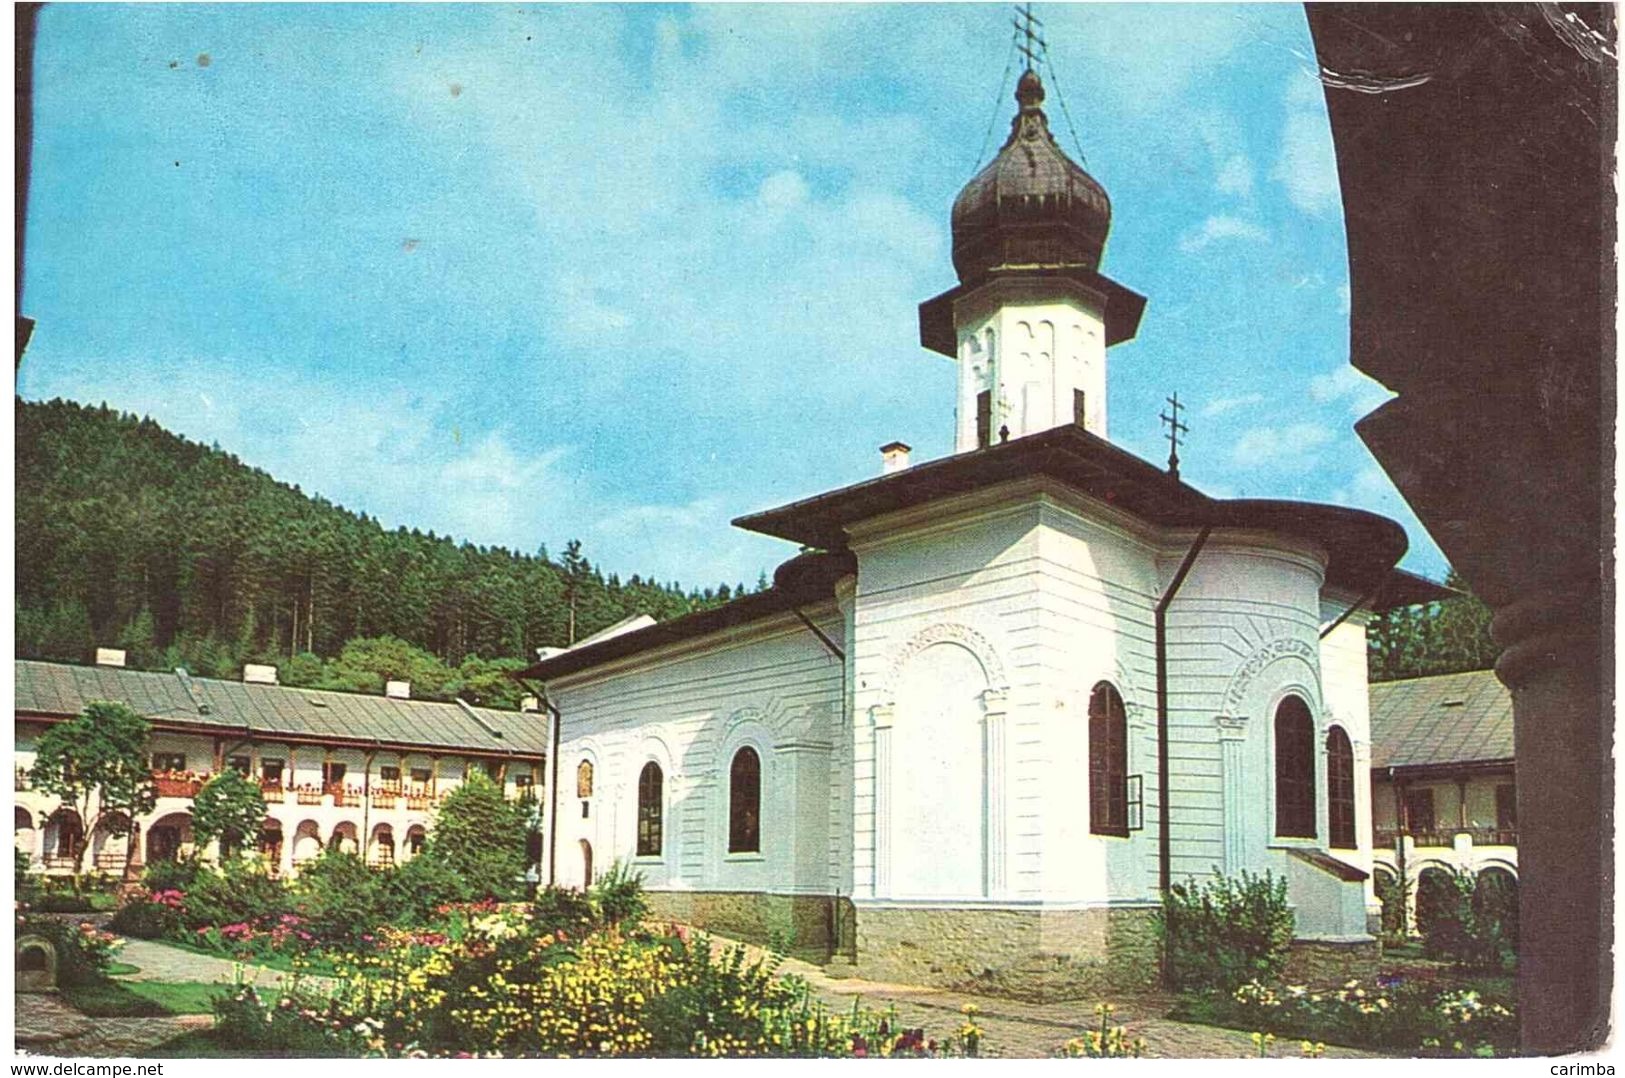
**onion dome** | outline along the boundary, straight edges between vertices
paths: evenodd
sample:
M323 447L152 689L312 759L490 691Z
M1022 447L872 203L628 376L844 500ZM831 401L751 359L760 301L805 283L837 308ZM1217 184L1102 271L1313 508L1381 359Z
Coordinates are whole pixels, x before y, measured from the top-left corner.
M967 284L999 269L1040 266L1081 266L1097 272L1110 225L1110 201L1103 187L1059 148L1041 106L1046 94L1037 73L1029 68L1020 78L1015 94L1019 107L1008 138L996 156L959 194L952 208L952 260L961 282Z

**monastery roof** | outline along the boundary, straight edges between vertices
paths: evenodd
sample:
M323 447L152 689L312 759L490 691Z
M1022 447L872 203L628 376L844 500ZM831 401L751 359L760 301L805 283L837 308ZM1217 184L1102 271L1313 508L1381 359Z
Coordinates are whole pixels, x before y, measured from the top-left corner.
M541 716L446 703L203 678L190 678L191 691L178 675L105 666L84 666L21 660L15 663L15 712L63 718L79 714L90 700L123 702L161 727L243 732L294 739L432 749L462 750L483 754L541 756L548 747L548 726Z
M1309 541L1327 551L1327 584L1362 596L1381 586L1374 605L1379 610L1447 597L1451 592L1409 573L1389 574L1409 545L1402 527L1385 517L1356 509L1296 501L1213 498L1168 475L1165 471L1081 428L1068 425L922 464L733 521L742 528L828 550L846 549L846 527L863 520L1011 480L1047 474L1084 493L1160 526L1237 528L1269 531Z
M1373 769L1510 761L1513 756L1513 709L1510 694L1490 669L1371 684L1369 691Z

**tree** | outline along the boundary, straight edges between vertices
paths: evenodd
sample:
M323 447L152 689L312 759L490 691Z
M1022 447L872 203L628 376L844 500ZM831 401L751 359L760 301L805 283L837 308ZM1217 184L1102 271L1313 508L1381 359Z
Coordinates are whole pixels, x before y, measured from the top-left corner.
M477 770L441 803L422 857L433 858L463 877L475 897L511 898L518 892L524 870L528 822L523 807L504 798L501 788Z
M93 701L77 716L49 728L38 741L30 779L38 789L57 796L77 812L87 839L100 828L114 835L128 834L131 820L155 807L156 791L146 756L150 725L146 719L123 703ZM76 883L90 842L83 842L72 865Z
M228 768L205 783L194 799L192 827L197 845L202 848L215 839L219 838L222 861L251 848L267 814L261 788L243 777L237 770Z
M1383 681L1491 668L1500 654L1488 631L1493 612L1469 591L1464 580L1452 569L1446 576L1445 585L1462 593L1456 598L1389 611L1371 619L1367 632L1372 681Z

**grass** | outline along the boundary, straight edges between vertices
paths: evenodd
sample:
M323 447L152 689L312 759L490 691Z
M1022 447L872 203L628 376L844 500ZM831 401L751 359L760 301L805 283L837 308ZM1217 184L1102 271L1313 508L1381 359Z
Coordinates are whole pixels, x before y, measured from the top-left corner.
M145 1058L324 1058L322 1053L249 1047L233 1044L221 1037L217 1029L189 1031L155 1046L144 1053Z
M128 976L140 972L140 967L128 963L118 962L111 962L105 970L106 975L111 976Z
M186 982L120 981L104 979L84 984L62 986L61 991L66 1002L91 1017L155 1017L181 1015L212 1014L214 997L231 990L232 986L222 983ZM276 989L260 989L261 997L275 998Z

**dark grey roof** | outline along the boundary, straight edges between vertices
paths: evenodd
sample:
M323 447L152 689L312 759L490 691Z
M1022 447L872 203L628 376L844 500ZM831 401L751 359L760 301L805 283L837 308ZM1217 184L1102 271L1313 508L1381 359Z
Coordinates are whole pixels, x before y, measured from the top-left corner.
M178 675L102 666L81 666L21 660L16 662L15 708L17 712L67 716L78 714L89 700L124 702L154 722L252 731L257 734L330 739L467 750L483 753L545 755L549 731L544 716L443 703L192 677L191 684L207 711L202 713Z
M1513 758L1513 712L1510 694L1491 670L1483 670L1370 684L1369 693L1373 768L1423 766L1506 760Z

